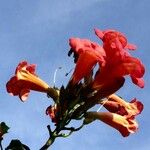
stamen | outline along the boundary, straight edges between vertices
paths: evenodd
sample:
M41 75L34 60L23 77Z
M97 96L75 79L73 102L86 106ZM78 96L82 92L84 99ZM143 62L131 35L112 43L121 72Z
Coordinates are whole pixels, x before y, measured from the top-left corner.
M54 86L55 88L56 78L56 77L58 69L62 69L62 67L58 67L55 71L54 73L53 84L54 82Z
M97 110L98 113L109 99L107 99Z

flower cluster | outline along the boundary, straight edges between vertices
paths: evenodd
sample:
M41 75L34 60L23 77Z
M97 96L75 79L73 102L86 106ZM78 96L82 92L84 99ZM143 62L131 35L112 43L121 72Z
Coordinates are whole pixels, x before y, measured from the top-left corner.
M102 31L98 29L94 29L97 36L101 39L103 43L103 47L98 44L86 39L72 38L70 40L71 51L73 51L74 52L77 57L78 55L76 66L71 80L72 84L74 84L78 83L81 79L86 77L89 76L95 65L98 63L99 67L92 83L92 88L95 89L101 89L106 85L110 86L109 85L116 80L120 78L122 78L122 80L125 75L130 75L131 79L132 79L133 83L142 88L144 87L144 82L142 78L144 74L145 70L143 65L139 59L133 57L129 54L128 50L132 50L136 49L136 46L132 44L127 43L127 39L126 38L123 34L119 32L114 30L110 30Z
M113 127L118 130L123 136L127 136L131 133L133 133L137 130L138 126L137 122L135 120L135 116L141 113L143 108L143 104L135 99L129 103L114 94L114 92L118 91L120 87L124 84L125 79L124 76L129 75L131 78L133 83L138 86L142 88L144 87L144 82L143 77L145 70L144 66L139 59L131 56L128 50L135 50L136 46L132 44L129 44L125 36L121 33L117 31L113 30L108 30L102 31L98 29L95 29L95 33L98 37L98 38L102 40L103 44L102 46L87 39L71 38L69 42L70 46L71 46L71 50L74 54L76 61L76 66L72 76L69 84L75 85L82 81L83 78L88 79L88 83L87 88L97 92L99 99L107 98L107 100L101 100L99 103L105 107L109 112L87 112L85 122L88 122L88 120L93 119L93 120L98 119ZM98 68L94 76L93 74L95 68L96 68L96 64L98 64ZM86 102L91 103L91 99ZM95 102L96 104L97 100L96 98Z
M99 44L89 40L88 39L72 38L69 39L70 50L68 54L70 56L73 52L74 56L74 61L76 65L72 75L66 87L62 86L61 88L51 87L45 82L41 79L35 74L35 65L31 64L31 65L24 61L19 64L16 69L15 74L7 83L6 86L8 93L15 96L17 95L22 101L26 100L29 94L30 90L32 90L46 93L50 97L54 100L54 104L49 106L46 110L46 114L49 115L53 123L55 123L56 128L52 133L50 130L50 139L52 140L51 145L56 137L64 137L64 134L60 133L63 130L70 130L70 135L73 131L77 131L86 125L96 120L99 120L109 125L117 130L125 137L132 133L136 132L138 128L138 124L135 117L142 112L143 108L143 104L135 98L131 102L127 102L123 99L115 94L123 85L125 81L125 76L129 75L133 83L142 89L144 86L144 82L143 77L145 70L144 66L141 61L137 58L131 56L128 50L135 50L136 46L132 44L128 43L127 38L120 32L113 30L103 30L95 29L95 33L102 42L102 46ZM80 127L76 129L72 127L68 129L68 125L72 119L79 120L83 119L83 123ZM95 111L89 111L94 105L100 105L105 107L107 111L103 112Z
M116 95L114 94L113 94L109 96L107 100L100 101L100 105L101 104L110 112L88 112L86 118L94 119L98 119L111 126L118 130L124 137L128 136L130 133L134 133L138 129L138 125L135 119L135 116L139 114L140 114L143 109L143 104L135 99L134 99L130 102L129 103L124 100Z

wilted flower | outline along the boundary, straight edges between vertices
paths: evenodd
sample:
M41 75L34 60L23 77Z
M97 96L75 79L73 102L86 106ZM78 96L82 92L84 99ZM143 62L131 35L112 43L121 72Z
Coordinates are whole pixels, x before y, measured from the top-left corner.
M50 105L46 110L46 115L49 115L50 119L51 117L52 122L57 123L58 123L58 117L57 119L58 115L57 117L58 113L58 110L57 105L52 106ZM59 119L60 119L60 118L59 117Z

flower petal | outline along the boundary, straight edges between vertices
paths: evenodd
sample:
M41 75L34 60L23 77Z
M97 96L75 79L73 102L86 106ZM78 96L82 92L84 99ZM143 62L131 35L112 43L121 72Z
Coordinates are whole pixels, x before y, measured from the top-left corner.
M142 78L138 78L131 76L132 82L141 88L144 88L144 79Z
M137 46L133 44L129 44L129 43L124 47L127 49L132 50L136 50L137 48Z
M22 102L25 102L27 99L29 95L30 91L29 89L22 89L19 94L19 98L20 98Z
M98 29L94 29L96 35L101 39L103 39L104 34L103 31Z

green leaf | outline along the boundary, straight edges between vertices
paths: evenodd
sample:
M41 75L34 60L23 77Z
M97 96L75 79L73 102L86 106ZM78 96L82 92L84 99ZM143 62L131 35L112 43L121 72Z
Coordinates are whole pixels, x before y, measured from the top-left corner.
M1 122L0 125L0 134L1 136L5 134L6 133L8 133L9 127L4 123L6 122Z
M29 150L31 149L27 146L21 143L21 141L17 139L13 140L12 140L9 145L5 150Z

